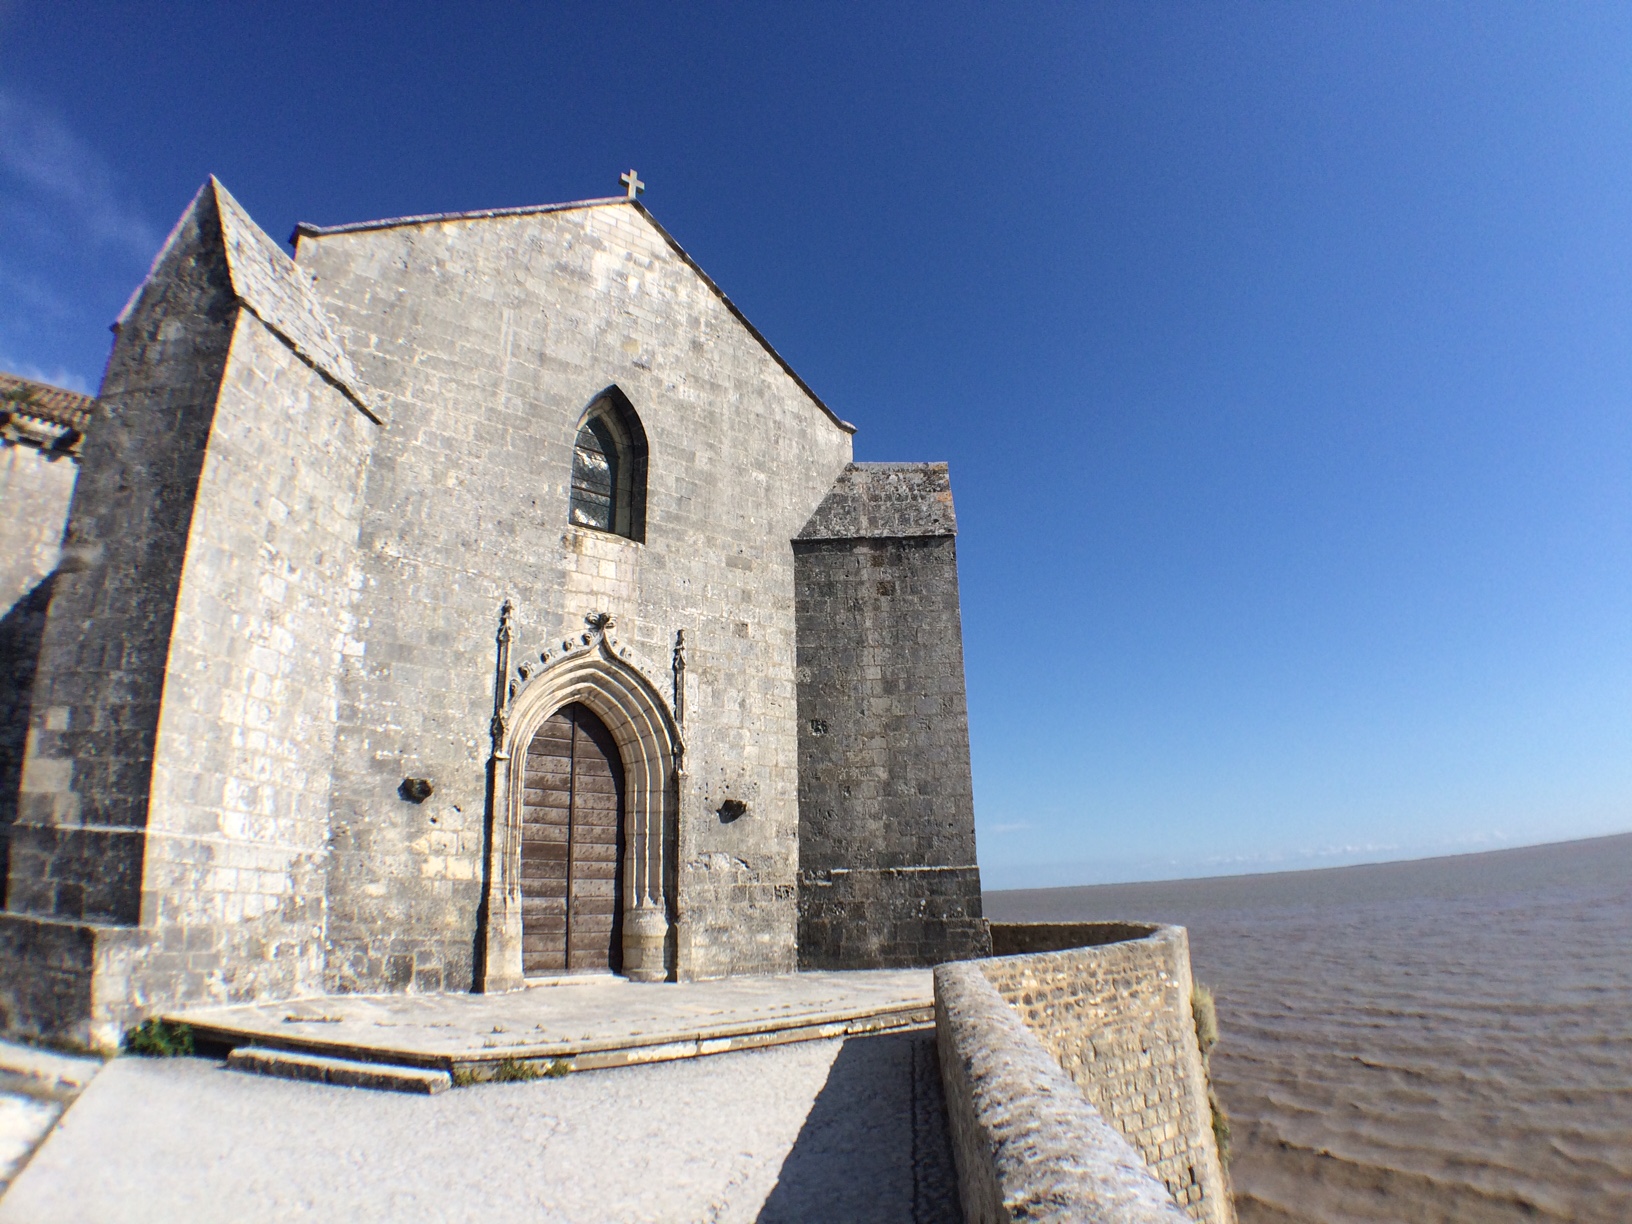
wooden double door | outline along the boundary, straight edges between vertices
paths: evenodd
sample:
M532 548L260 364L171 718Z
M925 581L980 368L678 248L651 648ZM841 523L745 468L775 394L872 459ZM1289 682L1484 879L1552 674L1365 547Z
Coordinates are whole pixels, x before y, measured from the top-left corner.
M624 777L620 754L605 725L585 705L574 703L557 712L540 728L528 746L523 799L521 869L523 968L526 975L621 969L621 945Z

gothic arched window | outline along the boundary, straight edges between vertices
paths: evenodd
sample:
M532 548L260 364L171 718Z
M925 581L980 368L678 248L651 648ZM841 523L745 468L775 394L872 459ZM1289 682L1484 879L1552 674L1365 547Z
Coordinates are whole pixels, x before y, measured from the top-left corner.
M600 396L586 412L575 439L571 479L569 521L576 526L591 528L643 541L647 447L644 431L628 400L614 388Z

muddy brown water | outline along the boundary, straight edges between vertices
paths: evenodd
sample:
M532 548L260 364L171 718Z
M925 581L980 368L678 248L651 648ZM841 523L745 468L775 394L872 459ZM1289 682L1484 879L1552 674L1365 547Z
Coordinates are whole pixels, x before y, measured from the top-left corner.
M1405 863L1160 883L986 893L986 916L995 921L1119 919L1170 922L1189 927L1195 976L1216 991L1222 1034L1212 1073L1233 1124L1232 1174L1242 1224L1416 1222L1632 1221L1632 839L1630 835Z

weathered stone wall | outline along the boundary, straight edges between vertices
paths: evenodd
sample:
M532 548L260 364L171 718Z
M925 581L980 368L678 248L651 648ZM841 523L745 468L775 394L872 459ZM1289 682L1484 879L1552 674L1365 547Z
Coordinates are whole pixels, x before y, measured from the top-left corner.
M11 854L8 909L71 920L134 924L140 916L143 850L153 759L174 615L198 478L237 312L214 202L201 196L176 230L121 329L102 389L99 415L84 444L79 479L40 653Z
M0 910L5 906L8 876L11 827L16 819L21 770L32 703L33 683L54 580L46 577L5 610L0 620Z
M212 181L200 192L122 320L95 427L90 434L40 658L5 915L0 918L0 1022L8 1031L109 1044L147 1005L289 995L321 984L323 881L337 663L358 578L354 555L362 474L375 423L335 377L338 366L293 267ZM321 369L264 320L281 317L328 368Z
M77 459L72 455L0 437L0 558L0 616L13 607L56 568L77 473Z
M806 968L854 968L923 965L984 954L987 948L976 859L953 507L945 464L855 464L848 468L794 543L799 677L799 962Z
M77 459L66 451L37 444L31 439L13 436L10 429L0 431L0 909L4 906L11 825L14 821L33 682L51 589L50 577L58 562L77 471Z
M982 973L977 962L941 965L935 972L937 1045L964 1217L971 1224L1006 1224L1010 1221L1115 1221L1119 1224L1175 1224L1186 1219L1165 1188L1126 1139L1106 1121Z
M365 574L342 679L328 898L329 985L337 990L460 989L470 986L484 863L484 808L494 677L494 627L504 598L516 601L515 662L582 634L586 613L607 611L660 692L673 691L668 666L677 630L686 631L685 758L670 889L676 923L672 967L682 978L793 969L798 815L792 540L850 459L850 435L811 397L638 206L616 203L503 216L301 233L297 261L314 274L345 347L388 417L368 475L361 542ZM583 411L614 383L636 409L650 443L645 543L567 525L571 449ZM420 805L398 797L404 776L431 779L436 792Z
M156 934L143 974L144 990L168 1000L236 1001L320 991L324 953L324 862L329 834L328 796L336 723L337 677L359 575L355 558L363 471L378 426L247 309L239 313L198 488L175 616L154 766L143 889L142 923Z
M1172 1195L1198 1224L1232 1224L1234 1216L1212 1130L1205 1072L1196 1039L1190 998L1192 983L1186 931L1177 927L1144 927L1142 937L1127 938L1133 924L993 924L993 946L1038 948L1031 952L979 961L977 966L1103 1116L1135 1146Z
M58 563L78 468L78 450L95 408L94 398L0 372L0 908L4 907L8 873L10 829L17 815L17 797L32 698L32 687L53 583L51 577Z

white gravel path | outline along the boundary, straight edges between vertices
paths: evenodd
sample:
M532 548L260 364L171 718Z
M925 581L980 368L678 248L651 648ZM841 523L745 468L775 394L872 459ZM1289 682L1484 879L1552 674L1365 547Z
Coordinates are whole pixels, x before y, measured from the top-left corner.
M419 1221L935 1221L956 1219L956 1202L934 1067L932 1034L918 1032L817 1042L509 1085L483 1085L426 1097L291 1082L227 1071L214 1061L121 1058L106 1068L76 1102L0 1202L0 1224L122 1224L272 1220Z

